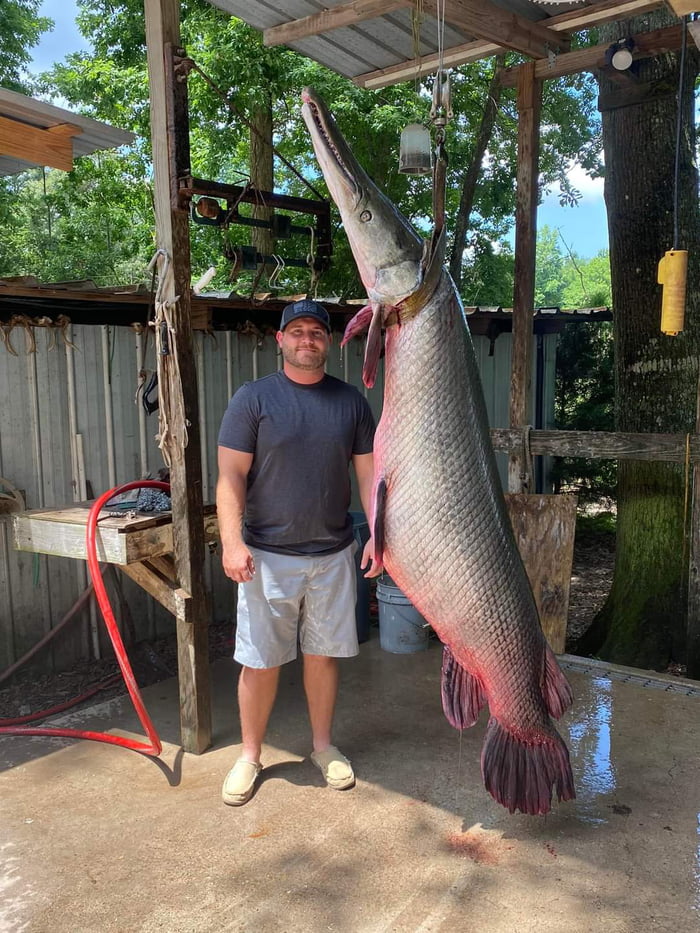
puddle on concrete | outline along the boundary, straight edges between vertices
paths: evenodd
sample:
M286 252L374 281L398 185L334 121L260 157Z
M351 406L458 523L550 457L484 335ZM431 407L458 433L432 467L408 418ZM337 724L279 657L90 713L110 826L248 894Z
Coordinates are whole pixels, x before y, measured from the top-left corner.
M610 795L616 788L617 783L615 770L611 757L612 698L613 685L607 676L592 676L585 692L578 690L573 712L573 720L569 725L571 757L581 765L576 777L577 805L581 819L593 824L604 824L608 821L598 802L602 796Z

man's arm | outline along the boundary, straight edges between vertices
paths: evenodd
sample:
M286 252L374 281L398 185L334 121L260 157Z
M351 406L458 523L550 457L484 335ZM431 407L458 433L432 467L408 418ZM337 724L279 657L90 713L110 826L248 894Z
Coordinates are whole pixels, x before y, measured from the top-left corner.
M358 490L364 511L370 525L370 538L364 549L360 565L363 570L371 562L369 569L363 576L367 577L377 577L383 570L382 562L377 562L374 557L373 529L373 522L374 518L372 496L374 476L373 453L367 454L355 454L352 458L358 485Z
M253 558L242 537L242 528L247 486L247 477L253 462L253 454L218 446L218 460L219 474L216 493L217 515L222 548L222 563L225 574L237 583L248 582L252 577L255 571Z

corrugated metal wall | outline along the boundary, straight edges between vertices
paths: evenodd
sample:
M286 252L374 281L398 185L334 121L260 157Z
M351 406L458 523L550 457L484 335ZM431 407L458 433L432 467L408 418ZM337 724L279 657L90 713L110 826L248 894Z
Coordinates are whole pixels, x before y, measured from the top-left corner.
M17 357L0 347L0 475L24 493L27 508L59 507L99 495L107 489L153 473L163 464L154 438L158 429L157 414L147 415L136 399L140 371L155 369L153 342L145 334L126 328L80 326L66 331L67 344L58 331L35 328L36 353L21 344L25 336L12 332ZM82 561L14 551L9 520L0 518L0 671L21 656L64 616L87 584L86 566ZM216 445L219 423L232 392L244 382L277 370L279 357L273 336L220 331L214 336L195 333L195 346L200 405L204 500L214 501L216 478ZM487 338L474 338L491 426L507 427L511 337L507 333L496 340L492 356ZM43 668L67 669L76 659L110 650L94 611L91 620L72 623L36 661ZM118 609L115 581L118 577L139 639L151 639L171 633L175 627L169 614L122 574L109 573L108 588ZM212 593L212 619L220 622L232 616L234 596L233 586L223 575L217 553L207 556L207 579ZM361 387L363 341L355 341L341 353L336 339L328 363L328 372ZM545 405L549 427L553 421L555 335L545 340ZM365 391L377 419L380 415L383 385L381 367L376 387ZM499 455L502 478L505 470L505 455Z

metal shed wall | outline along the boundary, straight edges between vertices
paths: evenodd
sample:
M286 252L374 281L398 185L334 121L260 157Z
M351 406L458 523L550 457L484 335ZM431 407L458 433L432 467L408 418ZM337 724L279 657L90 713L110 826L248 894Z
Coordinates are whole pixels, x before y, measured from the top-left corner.
M73 348L52 331L35 328L36 352L32 352L12 333L17 356L0 349L0 475L24 492L27 508L58 507L97 496L105 490L155 472L163 464L155 439L158 428L157 413L148 416L135 397L141 370L155 369L153 341L134 329L105 326L75 326L65 333ZM0 671L32 647L69 610L87 584L86 566L82 561L14 551L9 518L0 519ZM274 337L227 331L210 336L197 331L194 335L199 396L204 501L214 501L216 480L216 445L219 423L232 392L244 382L275 371L280 363ZM489 339L474 337L491 427L507 427L511 335L503 334L495 341L491 356ZM65 670L78 658L111 651L94 610L89 623L74 622L37 659L38 668ZM138 640L159 638L175 631L171 616L121 573L118 578L133 620ZM234 587L221 572L219 554L207 554L206 579L211 590L212 621L230 619L235 601ZM330 352L328 372L361 387L363 341L355 340L341 354L337 340ZM555 335L545 336L545 427L553 427ZM383 384L381 365L376 387L365 391L377 419L380 415ZM119 616L116 571L107 575L107 584ZM505 482L505 455L499 455L501 478Z

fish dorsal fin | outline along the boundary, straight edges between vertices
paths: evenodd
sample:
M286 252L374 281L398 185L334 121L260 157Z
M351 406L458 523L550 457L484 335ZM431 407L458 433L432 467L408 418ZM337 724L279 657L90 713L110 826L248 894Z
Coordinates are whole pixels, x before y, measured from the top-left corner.
M486 698L480 680L468 671L457 661L449 648L444 645L441 675L441 689L443 710L447 719L455 728L462 729L470 727L477 721L479 714L486 702Z

